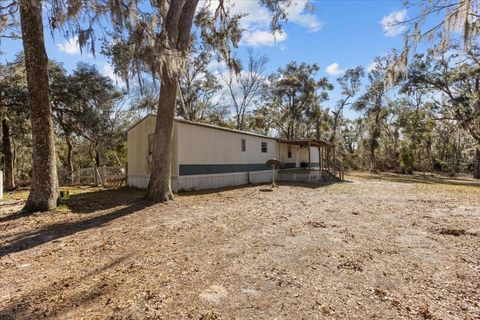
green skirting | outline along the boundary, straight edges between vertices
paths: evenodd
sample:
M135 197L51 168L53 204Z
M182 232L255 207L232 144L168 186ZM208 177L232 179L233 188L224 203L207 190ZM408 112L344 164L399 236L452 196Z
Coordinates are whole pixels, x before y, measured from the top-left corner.
M259 164L203 164L179 165L179 176L196 175L218 174L229 173L233 173L246 172L271 170L264 162ZM295 163L286 163L286 168L295 168Z

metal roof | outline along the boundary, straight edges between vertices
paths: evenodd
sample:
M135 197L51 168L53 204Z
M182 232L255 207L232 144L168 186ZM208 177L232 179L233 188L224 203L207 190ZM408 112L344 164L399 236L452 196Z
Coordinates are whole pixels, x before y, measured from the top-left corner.
M174 119L174 121L181 123L203 127L230 132L247 135L268 139L275 140L280 143L291 144L295 145L306 146L309 144L315 146L323 146L327 145L329 146L333 146L335 145L324 140L318 139L296 139L292 140L270 137L265 135L228 128L210 124L195 122L187 120L181 119ZM157 117L153 114L148 114L138 121L127 130L127 132L134 128L149 117Z
M209 128L217 130L232 132L240 134L249 135L267 139L278 140L278 138L270 137L268 136L255 133L238 130L219 126L210 124L195 122L187 120L181 119L177 119L177 118L173 120L180 123L182 123L192 125ZM156 115L152 114L147 114L147 115L138 121L127 130L127 132L131 130L148 118L151 117L155 117L156 119Z
M291 140L287 139L279 139L277 140L281 143L293 144L295 145L306 146L310 144L312 146L326 146L324 145L330 146L334 146L334 144L324 140L320 139L295 139Z

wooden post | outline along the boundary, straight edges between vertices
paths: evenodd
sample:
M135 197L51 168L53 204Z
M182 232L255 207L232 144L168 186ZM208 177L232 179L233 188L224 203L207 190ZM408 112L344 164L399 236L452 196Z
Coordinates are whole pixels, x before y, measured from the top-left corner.
M321 151L320 157L321 159L321 168L323 171L324 167L324 160L323 162L324 154L324 146L322 145L320 149Z
M320 142L317 141L317 145L318 157L318 169L321 170L322 170L322 151L321 153L320 149L321 151Z
M308 143L308 152L309 168L309 173L311 170L311 155L310 140Z

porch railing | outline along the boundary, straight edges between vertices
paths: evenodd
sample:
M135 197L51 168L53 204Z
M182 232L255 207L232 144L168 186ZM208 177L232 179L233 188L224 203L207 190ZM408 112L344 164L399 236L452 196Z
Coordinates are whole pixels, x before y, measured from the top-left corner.
M333 161L326 159L322 159L321 169L324 170L330 174L335 178L339 180L344 180L344 169L338 164L333 162Z

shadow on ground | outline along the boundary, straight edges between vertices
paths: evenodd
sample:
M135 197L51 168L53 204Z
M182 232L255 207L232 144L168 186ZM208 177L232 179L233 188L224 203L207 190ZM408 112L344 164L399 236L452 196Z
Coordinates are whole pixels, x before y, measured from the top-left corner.
M113 190L102 190L94 192L90 192L74 195L69 199L66 205L72 213L82 215L81 217L73 218L78 220L55 223L53 223L39 229L18 234L0 248L0 257L13 253L30 249L40 245L72 235L78 232L93 228L98 228L111 221L127 215L133 214L151 205L152 203L142 199L144 193L136 189L124 188ZM10 218L10 220L29 217L18 213L4 218ZM117 207L121 208L102 214L102 212ZM58 214L53 212L39 214ZM96 215L88 217L91 213Z
M265 187L258 190L261 192L271 192L270 184L264 183L255 184L241 185L228 187L208 189L199 190L191 191L180 191L177 196L184 197L202 195L214 194L226 191L234 190L239 189L252 189L260 187ZM318 183L296 182L290 182L276 181L277 187L285 186L294 187L308 188L315 189L324 187L335 184L342 183L352 183L352 181L346 180L340 181L334 180L329 181L323 181Z
M145 194L144 190L127 187L123 187L118 189L104 189L92 192L81 193L70 196L66 203L66 205L71 212L80 214L91 213L99 211L132 204L141 200Z
M80 214L91 213L116 207L131 204L142 199L144 195L144 191L138 189L126 187L124 187L117 189L103 189L78 193L71 195L65 203L60 205L60 208L65 207L71 212ZM2 209L14 206L20 207L20 209L6 216L0 217L0 223L11 221L21 218L30 216L30 214L22 212L21 210L26 200L13 200L0 204L0 209Z
M122 264L128 261L134 257L134 253L129 253L113 259L102 267L94 269L80 277L67 276L60 280L41 287L37 287L26 294L11 300L7 306L0 311L0 319L8 320L21 319L32 319L60 317L73 308L87 305L103 296L110 294L116 289L117 285L121 280L111 279L107 281L95 276L106 274L109 270L121 268ZM68 287L76 288L73 294L65 295L61 293ZM44 302L47 301L57 301L46 308ZM43 303L43 307L38 305Z

